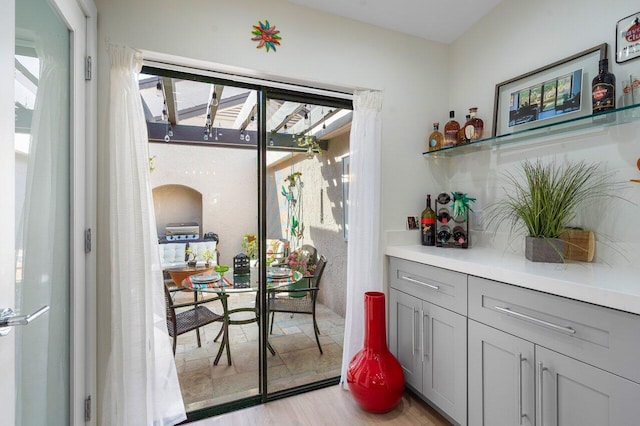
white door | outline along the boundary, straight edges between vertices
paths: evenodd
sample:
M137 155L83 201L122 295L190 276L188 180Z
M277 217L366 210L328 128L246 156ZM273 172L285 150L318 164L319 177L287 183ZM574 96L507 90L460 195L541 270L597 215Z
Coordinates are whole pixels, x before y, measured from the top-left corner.
M38 312L42 314L27 324L0 328L0 423L10 425L66 425L84 422L82 407L85 396L85 291L86 257L83 244L86 221L85 184L86 110L86 83L84 77L84 60L86 49L86 17L75 0L3 0L0 19L0 182L0 310L7 317L11 308L18 318Z

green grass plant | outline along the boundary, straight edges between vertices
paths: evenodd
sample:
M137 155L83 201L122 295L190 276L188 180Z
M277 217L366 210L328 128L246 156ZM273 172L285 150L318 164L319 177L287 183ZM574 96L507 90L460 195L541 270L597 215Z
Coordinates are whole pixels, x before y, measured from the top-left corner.
M557 164L555 162L544 163L539 159L532 161L524 161L521 165L520 174L506 174L507 182L505 189L505 197L488 207L488 222L498 227L502 222L510 223L512 233L524 227L529 236L541 238L558 238L574 219L580 208L587 205L591 202L604 197L616 197L615 186L610 179L612 174L601 172L598 164L591 164L584 162Z

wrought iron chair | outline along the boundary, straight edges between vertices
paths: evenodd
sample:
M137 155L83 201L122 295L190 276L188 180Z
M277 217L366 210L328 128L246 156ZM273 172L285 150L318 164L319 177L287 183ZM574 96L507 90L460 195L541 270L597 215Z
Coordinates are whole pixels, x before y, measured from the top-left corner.
M311 279L310 287L306 288L295 288L296 297L275 297L280 293L292 293L290 289L278 289L269 291L268 306L268 311L271 315L270 335L272 332L275 312L298 314L309 314L313 316L313 323L316 342L321 354L323 353L319 340L319 330L316 319L316 302L321 280L327 261L325 256L321 256L318 262L313 276ZM304 297L298 297L301 293L305 295Z
M231 361L230 350L228 342L228 325L227 300L228 295L222 294L215 297L186 303L175 304L171 295L172 292L166 284L164 286L166 309L166 321L169 335L173 338L173 352L175 356L177 344L177 336L194 330L196 331L198 347L201 347L200 327L216 322L222 322L221 332L223 336L222 342L214 363L216 366L226 346L227 358L228 364L231 365ZM222 314L215 313L204 305L218 300L222 301ZM193 307L187 310L176 312L177 309L184 308Z

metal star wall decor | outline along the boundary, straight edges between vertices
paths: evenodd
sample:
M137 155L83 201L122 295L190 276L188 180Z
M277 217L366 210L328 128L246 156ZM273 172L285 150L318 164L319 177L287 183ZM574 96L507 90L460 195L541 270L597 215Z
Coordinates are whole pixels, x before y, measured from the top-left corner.
M272 27L267 19L264 24L260 21L257 23L260 25L254 25L252 33L255 37L252 38L253 41L259 41L257 48L265 48L267 53L271 48L275 53L276 49L276 45L280 47L280 42L281 38L278 34L281 32L276 29L275 25Z

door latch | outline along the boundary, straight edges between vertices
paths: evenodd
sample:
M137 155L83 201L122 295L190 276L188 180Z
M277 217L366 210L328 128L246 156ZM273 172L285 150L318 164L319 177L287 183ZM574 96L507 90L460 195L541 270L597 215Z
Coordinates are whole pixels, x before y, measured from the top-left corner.
M29 315L16 315L12 308L5 308L0 310L0 336L5 336L10 333L11 327L19 325L27 325L48 311L51 308L47 305L39 309L35 312Z

